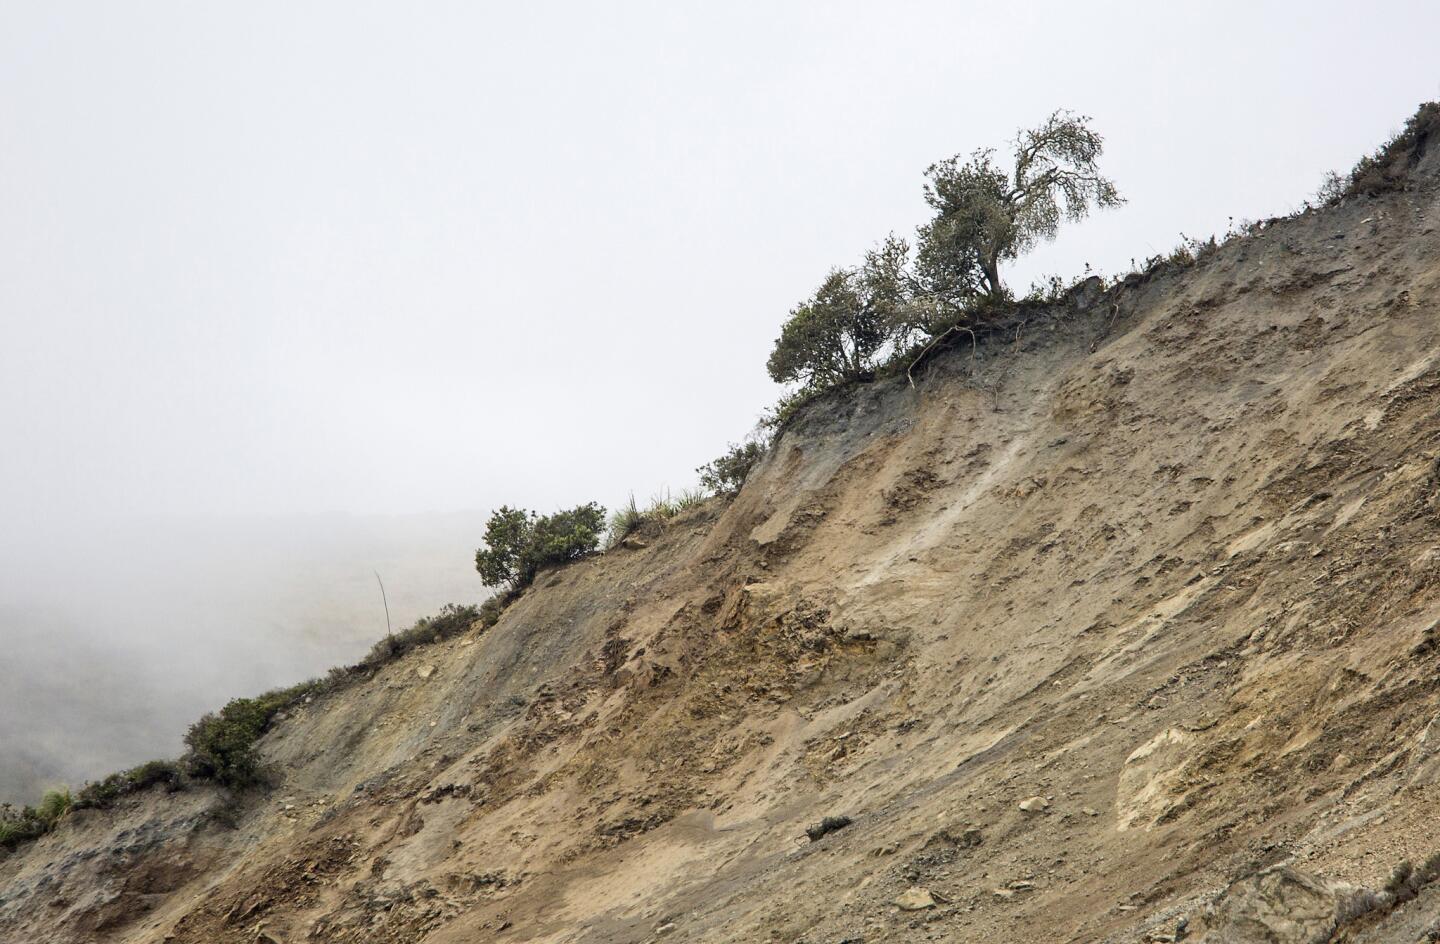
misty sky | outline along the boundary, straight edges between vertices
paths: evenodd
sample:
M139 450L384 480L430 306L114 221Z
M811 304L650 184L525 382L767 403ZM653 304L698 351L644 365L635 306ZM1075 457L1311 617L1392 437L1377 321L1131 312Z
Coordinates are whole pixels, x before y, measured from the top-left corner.
M909 3L71 3L0 3L0 516L14 536L100 515L422 511L603 501L694 484L693 468L744 435L777 392L762 369L781 318L834 264L851 262L891 229L906 235L923 219L922 172L933 159L1004 141L1060 105L1091 114L1109 142L1104 163L1131 203L1070 232L1009 271L1012 284L1090 264L1108 271L1239 218L1287 213L1314 191L1326 169L1348 166L1440 90L1434 55L1440 5L1426 3L1083 4Z

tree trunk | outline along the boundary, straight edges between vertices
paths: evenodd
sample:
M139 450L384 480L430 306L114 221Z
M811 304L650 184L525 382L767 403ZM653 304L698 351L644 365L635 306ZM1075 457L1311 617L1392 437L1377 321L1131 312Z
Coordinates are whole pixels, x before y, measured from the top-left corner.
M998 259L991 256L983 259L981 263L988 294L992 299L998 299L1002 297L1003 288L998 271Z

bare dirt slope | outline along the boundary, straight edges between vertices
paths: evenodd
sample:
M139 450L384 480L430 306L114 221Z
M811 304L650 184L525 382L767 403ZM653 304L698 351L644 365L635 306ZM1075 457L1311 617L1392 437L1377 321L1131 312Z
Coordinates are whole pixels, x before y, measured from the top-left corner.
M138 797L117 811L74 814L53 833L0 865L0 940L8 942L705 942L1425 940L1440 915L1440 892L1419 878L1413 896L1363 896L1350 886L1379 888L1402 858L1422 862L1440 846L1440 194L1434 153L1416 155L1407 189L1274 223L1190 267L1166 267L1097 298L1092 290L975 350L962 344L906 379L885 380L818 405L789 429L735 501L694 511L643 542L544 576L490 631L424 649L288 718L265 743L282 781L225 827L206 813L218 799L205 791ZM804 830L832 814L854 822L811 842Z

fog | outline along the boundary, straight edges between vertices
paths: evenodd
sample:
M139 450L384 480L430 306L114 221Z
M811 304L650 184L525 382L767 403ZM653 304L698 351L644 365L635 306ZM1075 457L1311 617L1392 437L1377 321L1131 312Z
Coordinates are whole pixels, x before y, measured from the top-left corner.
M357 654L385 630L372 570L385 576L397 625L452 601L483 597L470 560L489 509L503 502L546 510L592 499L608 504L694 484L694 468L746 434L778 393L763 367L782 317L835 264L850 263L889 231L908 235L923 218L922 171L935 159L1004 142L1060 105L1091 115L1108 142L1103 165L1131 202L1069 230L1006 272L1019 289L1047 273L1118 272L1189 237L1298 208L1330 169L1344 169L1398 128L1421 100L1440 97L1432 50L1440 9L1429 3L1252 3L614 3L9 3L0 6L0 800L177 750L183 723L232 696L294 681Z
M5 683L0 689L0 799L33 800L43 787L80 781L148 758L177 756L184 726L228 698L323 674L331 665L354 661L387 632L386 610L374 570L384 578L392 621L397 629L451 601L476 602L484 596L470 559L484 516L473 513L357 517L338 514L224 519L145 519L92 522L82 531L44 535L23 546L6 545L0 563L0 624L3 628Z

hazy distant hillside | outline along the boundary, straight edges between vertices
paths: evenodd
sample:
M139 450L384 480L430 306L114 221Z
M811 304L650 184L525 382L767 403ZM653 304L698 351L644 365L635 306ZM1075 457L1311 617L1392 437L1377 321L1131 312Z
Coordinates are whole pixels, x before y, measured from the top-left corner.
M396 629L448 602L475 602L484 596L471 560L484 524L480 512L392 517L312 516L268 519L149 522L107 527L87 534L58 535L43 547L6 548L0 568L0 638L4 644L4 682L0 690L0 801L32 801L45 785L79 782L152 757L177 755L186 724L227 699L307 677L358 656L385 632L385 616L373 571L383 576Z

